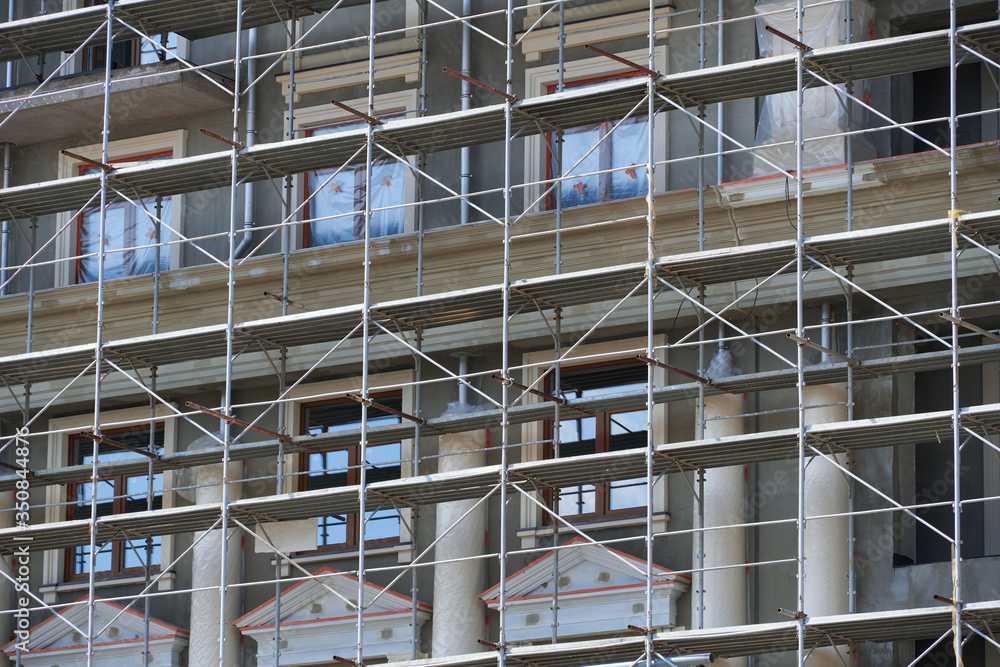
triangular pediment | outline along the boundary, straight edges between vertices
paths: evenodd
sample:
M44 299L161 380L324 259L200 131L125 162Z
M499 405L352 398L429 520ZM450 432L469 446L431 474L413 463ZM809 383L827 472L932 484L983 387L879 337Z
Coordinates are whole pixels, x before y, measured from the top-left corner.
M621 588L644 585L644 575L646 571L646 561L587 541L578 537L564 544L558 551L558 570L559 592L563 595L597 590ZM552 596L553 568L557 553L550 551L506 579L506 597L510 599L545 595ZM653 570L656 584L673 583L676 579L670 569L653 564ZM499 585L495 585L478 596L488 603L498 597ZM679 580L687 580L683 575L676 575Z
M352 617L357 615L358 578L327 567L323 567L313 573L313 577L298 582L281 593L280 622L283 624ZM365 616L392 613L409 613L412 605L412 598L388 590L366 581L364 596ZM275 598L272 598L236 621L234 625L242 629L274 625ZM430 606L418 602L420 609L430 611Z
M59 609L59 617L53 615L30 629L29 651L36 651L74 648L86 646L85 633L88 625L87 596L84 596L71 606ZM96 629L104 628L95 640L95 644L112 645L133 641L141 641L145 634L145 623L142 613L136 611L134 606L123 611L123 606L95 598L94 609L94 622ZM181 637L186 638L189 633L151 617L149 634L150 638ZM13 641L4 646L4 651L13 650Z

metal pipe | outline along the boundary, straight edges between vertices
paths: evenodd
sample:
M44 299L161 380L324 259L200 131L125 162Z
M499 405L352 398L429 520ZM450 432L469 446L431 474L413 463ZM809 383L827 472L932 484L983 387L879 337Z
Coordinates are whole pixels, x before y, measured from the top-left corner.
M797 489L797 565L797 611L801 614L797 621L797 665L803 665L805 660L805 563L805 456L806 432L804 404L805 400L804 347L800 345L796 347L797 392L798 406ZM803 192L801 176L803 165L803 139L804 71L803 50L795 49L796 66L795 141L796 243L796 334L801 338L805 338L805 328L803 307L804 231ZM797 37L800 42L804 35L803 0L796 0L796 16Z
M655 301L657 290L655 262L655 235L656 209L654 200L655 184L655 125L654 120L655 104L655 34L656 0L649 0L648 66L647 89L647 183L646 202L647 206L646 319L646 353L651 359L655 354ZM654 387L655 377L654 366L647 363L645 476L646 489L645 544L645 665L651 667L655 664L653 637L653 577L654 543L653 514L655 505L654 490L654 455L656 440L654 413ZM699 384L699 391L703 392L704 386Z
M229 246L229 259L227 265L227 305L225 381L223 391L222 414L232 417L233 366L235 313L235 284L237 208L237 191L239 159L239 149L234 146L230 155L231 164ZM221 513L219 581L220 613L218 634L219 640L219 667L226 667L226 633L230 625L226 619L228 540L227 528L229 524L229 471L231 439L231 425L229 420L221 419L221 426L223 445L221 491ZM242 55L243 0L237 0L235 35L234 76L234 90L232 116L232 141L239 142L240 95Z
M256 128L257 100L256 86L257 70L257 28L248 29L247 43L247 60L246 58L248 88L246 94L246 120L245 144L248 149L256 144L257 132ZM243 237L235 251L235 258L242 258L251 248L254 242L255 210L255 183L248 181L244 186L244 210Z
M510 387L505 382L501 387L501 407L500 500L499 513L500 517L498 555L499 592L498 667L506 667L507 663L507 591L506 586L508 558L507 550L508 516L507 506L509 487L509 448L511 436L510 413ZM504 104L504 169L504 239L503 256L502 311L503 315L502 330L501 375L509 378L510 356L511 269L512 183L512 103L509 97ZM513 0L506 1L505 75L507 95L513 95L513 35L514 7Z
M358 472L358 540L356 650L356 665L362 665L364 652L364 625L366 577L365 566L365 553L367 506L367 459L369 406L364 401L361 405L361 436L359 444L359 459L361 463ZM362 315L363 319L361 395L364 399L369 399L369 375L371 335L371 287L372 237L371 232L372 214L371 187L366 187L364 200L363 299ZM374 117L375 59L375 12L376 4L373 0L369 5L367 113ZM366 123L366 146L365 183L370 185L372 181L372 167L374 139L374 126Z
M717 127L719 131L717 135L717 146L716 150L717 156L717 178L716 182L720 184L725 182L724 167L724 142L722 133L725 131L725 115L724 103L720 102L717 106ZM725 13L724 0L718 0L717 15L718 22L717 35L717 66L721 66L725 64L725 54L724 25Z
M471 175L471 148L466 145L460 149L460 192L462 196L460 218L460 224L469 224L469 206L467 198L470 191ZM467 77L471 76L471 31L468 21L471 14L471 0L462 0L462 14L464 19L462 23L461 52L461 73ZM472 108L472 97L471 84L466 80L462 78L461 89L461 110L466 111Z
M100 435L102 372L104 329L105 248L104 241L107 237L108 171L102 170L100 174L101 187L98 237L100 248L98 253L97 306L96 324L93 423L93 432ZM92 493L89 522L87 633L86 660L87 667L93 667L95 639L95 609L97 546L98 493ZM111 54L114 36L113 31L115 0L108 0L106 15L106 59L104 77L101 162L107 164L109 160L110 115L111 111L110 97L112 62ZM99 477L99 443L95 439L93 443L91 469L91 488L96 490Z
M468 374L468 364L469 356L466 352L459 355L459 373L460 377L465 378ZM464 405L468 403L468 387L464 382L460 382L458 386L458 402Z
M830 359L830 355L826 350L834 350L831 343L832 335L832 328L829 326L832 322L831 305L828 303L823 303L821 307L822 311L821 318L821 344L824 349L821 353L821 363L827 363Z
M562 192L562 182L560 181L555 188L555 234L556 238L555 257L555 272L558 276L561 272L562 258L562 219L563 215ZM563 92L565 88L565 15L564 2L559 2L559 9L557 92ZM555 158L548 158L554 160L553 177L562 178L562 154L564 139L564 132L561 128L556 131L556 144L554 148Z
M10 289L7 284L8 276L8 268L10 264L9 255L10 219L4 218L0 232L0 296L6 295ZM12 156L12 144L8 142L4 143L3 189L7 189L10 185L11 164ZM12 83L8 77L8 89Z
M952 393L952 444L953 448L952 469L954 477L953 534L951 567L953 588L952 593L953 606L952 623L953 646L956 667L962 666L962 629L963 623L961 569L962 550L961 517L961 411L959 391L960 383L959 350L959 325L954 321L960 317L958 283L958 256L960 251L957 233L959 223L956 156L957 144L957 63L956 59L957 29L957 2L952 0L949 4L949 77L950 81L949 98L949 178L950 202L949 227L951 242L950 257L951 279L951 309Z

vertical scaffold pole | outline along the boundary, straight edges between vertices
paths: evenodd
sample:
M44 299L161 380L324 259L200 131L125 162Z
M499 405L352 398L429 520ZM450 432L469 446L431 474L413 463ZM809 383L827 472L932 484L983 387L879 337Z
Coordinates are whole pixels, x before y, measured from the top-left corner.
M798 437L797 547L797 664L802 667L805 659L805 602L804 597L805 551L805 409L804 349L800 344L796 349ZM803 76L803 51L796 48L796 137L795 141L796 231L796 333L800 338L805 336L803 297L804 244L802 172L803 166L803 105L804 99ZM796 0L797 39L802 43L804 30L803 11L803 0Z
M502 348L502 377L509 377L511 265L512 185L512 104L511 97L514 93L513 86L513 0L507 0L506 13L505 57L505 88L507 95L504 108L505 137L504 146L504 235L502 299L503 303ZM500 487L500 529L498 562L499 568L499 608L500 618L498 640L498 667L506 667L507 592L506 588L507 566L507 544L508 516L506 509L508 499L510 427L510 389L507 383L502 383L501 454Z
M361 394L367 400L369 396L371 277L371 244L372 206L371 195L374 125L367 123L364 210L363 324L362 357L362 379ZM363 663L364 640L365 586L365 546L367 515L366 499L367 471L368 406L364 401L361 405L361 439L359 445L358 470L359 478L358 541L358 569L356 666L360 667ZM368 71L367 114L372 117L376 116L374 105L375 71L375 14L376 0L369 0Z
M654 551L653 532L654 493L653 458L655 444L653 399L654 365L647 363L646 428L646 501L645 544L645 667L651 667L655 658L652 638L653 618L653 555ZM654 120L656 85L655 78L651 72L647 77L647 162L646 166L647 184L646 202L647 206L647 302L646 323L647 327L646 356L651 359L655 358L654 317L654 301L656 293L655 246L656 211L654 198L655 190L655 125ZM656 0L649 0L649 19L648 70L655 72L655 28ZM699 170L703 167L699 159Z
M951 292L950 296L952 372L952 395L953 477L954 481L953 516L952 571L953 588L952 595L953 615L952 622L953 646L956 667L962 667L962 654L961 526L961 421L959 387L959 322L960 313L958 293L958 242L959 206L957 195L957 169L956 158L957 136L957 10L955 0L949 2L949 73L950 77L949 104L949 194L950 204L949 221L951 245L950 254Z
M243 0L237 0L236 12L233 99L230 199L229 250L227 292L226 362L223 398L223 415L232 416L234 330L235 318L235 282L238 178L240 95L242 59ZM231 426L229 420L221 420L223 448L221 491L220 570L219 593L220 598L219 641L219 667L225 667L226 635L227 625L226 612L229 511L229 472L231 437Z
M104 325L105 267L106 253L104 241L107 233L108 171L101 169L100 192L98 269L94 387L94 410L93 434L101 434L101 397ZM87 616L87 644L86 659L87 667L93 667L95 634L95 579L97 555L97 530L99 443L95 438L92 444L90 516L89 522L88 585ZM109 160L108 151L110 128L110 99L112 60L111 56L114 37L113 25L115 6L115 0L108 0L106 13L105 72L103 95L102 142L101 162L106 165Z

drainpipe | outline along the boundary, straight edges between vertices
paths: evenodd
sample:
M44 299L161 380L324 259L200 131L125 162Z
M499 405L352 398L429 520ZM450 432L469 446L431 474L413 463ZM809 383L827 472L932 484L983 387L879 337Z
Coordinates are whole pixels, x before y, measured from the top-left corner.
M4 285L0 289L0 297L8 294L9 290L5 284L8 278L9 254L10 220L4 218L0 232L0 284ZM8 188L10 184L11 162L12 146L9 142L4 144L4 155L3 188ZM14 61L9 61L6 65L6 71L5 88L10 89L14 84ZM8 22L13 22L16 16L14 0L9 0L8 5Z
M467 146L462 146L460 154L460 193L463 198L461 202L460 225L468 224L470 207L466 198L470 190L471 174L471 149ZM471 32L468 23L462 23L462 40L461 73L466 76L471 76ZM471 85L464 79L461 84L461 109L465 111L472 108L472 98ZM462 9L462 15L468 18L471 14L471 0L463 0Z
M9 291L6 283L8 279L9 255L10 220L6 218L2 222L2 227L0 227L0 286L0 296L7 295ZM10 183L12 152L12 146L8 141L4 146L3 187L5 189L9 187ZM7 88L11 88L11 80L10 71L8 68Z
M254 57L257 53L257 29L253 28L248 31L247 78L249 85L247 95L246 118L246 136L245 143L248 148L254 146L256 142L256 87L254 83L257 76L257 62ZM244 187L244 194L245 208L243 237L235 250L235 258L242 258L251 248L254 241L255 193L254 183L247 182Z

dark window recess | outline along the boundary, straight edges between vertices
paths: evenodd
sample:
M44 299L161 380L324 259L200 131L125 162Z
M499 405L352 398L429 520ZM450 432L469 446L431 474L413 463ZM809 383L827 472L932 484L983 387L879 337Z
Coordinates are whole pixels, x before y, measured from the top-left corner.
M913 72L913 121L917 121L948 117L950 113L950 86L949 67ZM973 63L960 66L957 71L957 111L959 115L980 111L982 107L981 63ZM917 125L912 128L916 134L942 148L951 146L947 119L930 123ZM960 120L957 127L956 141L958 146L982 142L982 119L977 116ZM922 142L914 141L915 151L920 152L930 148Z
M948 502L954 499L954 476L952 435L950 430L936 439L915 445L915 502L920 504ZM917 412L928 412L952 409L952 369L939 369L915 374L915 407ZM982 498L984 489L982 444L979 440L971 439L963 446L961 454L961 498ZM985 555L983 503L964 505L961 515L962 558L969 558ZM918 520L916 524L916 563L943 562L951 559L951 544ZM983 383L982 366L970 366L961 367L959 391L960 406L965 407L981 404ZM945 505L917 510L916 515L947 535L954 536L954 522L951 505Z
M956 664L952 637L950 636L943 640L931 651L918 662L913 663L914 667L938 667ZM987 647L985 641L980 637L976 636L969 639L963 645L962 650L963 664L968 665L986 665L986 650L997 652L996 648L991 646ZM914 640L914 657L918 656L929 647L936 640L932 639Z

